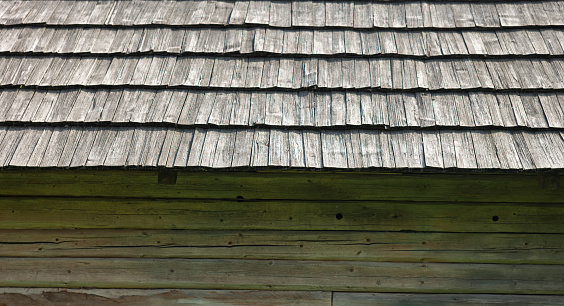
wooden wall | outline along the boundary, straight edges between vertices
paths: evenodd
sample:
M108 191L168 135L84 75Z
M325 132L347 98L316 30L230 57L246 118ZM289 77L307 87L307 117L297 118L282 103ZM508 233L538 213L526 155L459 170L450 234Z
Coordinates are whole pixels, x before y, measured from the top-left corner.
M208 302L218 304L290 304L323 305L379 304L386 305L413 303L424 304L475 303L564 304L564 193L563 176L556 173L534 174L404 174L301 172L280 171L258 172L184 172L71 170L61 171L8 170L0 173L0 304L15 305L21 301L58 305L83 301L98 305L126 303L130 305Z

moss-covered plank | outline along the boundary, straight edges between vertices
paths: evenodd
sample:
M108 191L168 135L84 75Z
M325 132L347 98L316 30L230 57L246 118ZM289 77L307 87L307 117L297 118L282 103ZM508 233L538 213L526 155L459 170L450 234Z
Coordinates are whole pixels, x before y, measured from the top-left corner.
M61 306L65 305L102 306L126 305L130 306L165 305L260 305L298 305L327 306L331 305L331 293L314 291L269 291L247 290L213 290L151 289L74 289L52 288L0 288L0 305L21 306L38 305Z
M235 289L343 291L449 293L564 294L564 265L510 265L486 264L418 263L360 262L344 261L298 261L274 260L195 259L103 259L81 258L77 259L61 258L0 258L0 269L3 273L0 282L2 287L135 288Z
M564 205L556 204L430 202L347 201L232 201L176 199L122 199L100 198L51 198L8 197L0 199L0 229L109 228L168 229L249 229L288 230L352 230L375 231L427 231L450 232L516 232L539 233L564 233Z
M466 294L428 294L378 293L350 293L336 292L333 296L333 306L347 306L351 305L360 306L371 306L375 305L384 306L411 305L425 306L448 305L547 305L560 305L564 304L564 296L536 295L522 295Z
M114 258L195 258L329 260L405 262L507 263L512 264L564 264L564 234L463 233L389 232L323 231L247 231L161 230L114 230L0 230L0 257L91 257Z
M564 176L553 174L458 174L426 173L414 174L358 172L348 173L281 171L255 172L187 172L161 173L160 181L158 171L112 170L9 170L0 172L0 195L23 196L35 195L40 196L85 196L118 197L176 198L241 199L362 200L440 201L513 202L563 202L564 194Z

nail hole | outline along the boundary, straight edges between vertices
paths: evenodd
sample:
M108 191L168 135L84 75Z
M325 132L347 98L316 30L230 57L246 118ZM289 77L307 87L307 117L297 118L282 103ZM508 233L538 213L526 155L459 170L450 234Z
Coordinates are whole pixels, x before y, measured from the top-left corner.
M499 220L499 217L497 216L493 216L492 220L495 222Z
M341 213L337 213L339 214L336 214L336 219L339 220L343 219L343 215Z

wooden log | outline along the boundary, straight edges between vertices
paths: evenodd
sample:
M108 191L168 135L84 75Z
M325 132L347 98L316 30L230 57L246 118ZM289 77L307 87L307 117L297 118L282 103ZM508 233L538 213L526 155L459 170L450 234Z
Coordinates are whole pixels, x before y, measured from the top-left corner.
M564 233L564 206L559 204L491 203L354 201L230 201L174 199L121 199L99 198L6 197L0 200L0 229L46 229L101 228L158 229L236 229L293 230L347 230L370 231L422 231L445 232L506 232L529 233Z
M195 305L204 305L208 304L221 305L311 305L319 306L331 304L331 293L314 291L261 291L239 290L179 290L157 289L74 289L52 288L0 288L0 305L22 306L37 305L62 306L66 305L99 306L121 305L136 306L157 305L161 306L182 304Z
M86 257L115 258L193 258L256 259L321 260L410 262L494 263L517 264L562 264L562 254L564 250L564 235L489 233L478 234L470 233L416 233L333 231L218 231L187 230L0 230L0 257Z
M415 174L360 172L351 173L339 172L274 171L260 172L179 172L175 184L158 184L158 171L110 170L10 170L0 172L0 195L9 196L81 196L114 197L241 199L293 199L316 200L393 200L416 201L450 201L563 203L564 192L564 176L556 174L529 174L525 173L503 174L451 174L437 173Z
M564 304L564 296L554 296L509 295L475 294L472 295L464 294L400 294L378 293L347 293L335 292L333 298L333 306L340 306L350 305L361 306L368 306L377 305L381 306L390 305L418 305L422 306L447 305L483 305L497 304L506 305L557 305Z
M127 288L214 289L337 291L443 293L564 294L564 265L519 265L428 263L399 263L377 262L258 260L212 259L103 259L81 258L77 259L61 258L0 258L0 269L3 273L0 282L1 287Z

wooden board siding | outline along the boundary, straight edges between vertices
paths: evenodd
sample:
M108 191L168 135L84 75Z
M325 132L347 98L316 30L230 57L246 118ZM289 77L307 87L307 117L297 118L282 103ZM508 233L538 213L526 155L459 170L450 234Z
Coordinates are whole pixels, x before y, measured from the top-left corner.
M198 229L184 230L163 230L93 229L84 224L81 229L18 229L1 229L0 255L4 257L67 258L95 257L102 258L173 258L240 259L333 260L383 262L434 262L512 264L561 264L564 247L563 233L549 235L534 233L480 233L418 232L412 231L406 232L339 230L322 231L316 230L203 230Z
M0 208L7 213L0 218L0 267L11 275L0 282L0 287L128 288L133 289L165 288L231 290L279 290L432 293L513 294L516 301L531 303L524 294L538 294L545 302L556 299L542 295L562 295L563 234L560 176L556 174L435 174L353 173L310 173L286 171L247 172L160 172L125 170L103 171L7 170L2 172L3 184ZM333 302L371 301L378 296L335 296ZM461 192L450 184L471 188L475 194L464 199ZM347 186L358 185L354 194L343 193ZM504 188L503 194L492 193L488 188ZM479 303L480 296L460 296ZM391 295L382 299L402 299L406 296ZM482 301L487 304L497 299L494 295ZM397 187L407 191L398 199ZM440 295L432 301L455 298ZM136 186L138 191L127 190L126 186ZM436 198L425 201L425 195ZM419 300L418 294L408 299Z
M440 173L348 172L338 171L332 172L267 170L261 171L177 171L101 170L45 170L26 169L0 171L0 196L63 197L100 197L173 199L178 198L216 200L300 200L388 201L485 202L525 203L561 203L564 192L564 178L556 171L532 173Z
M5 273L0 285L10 287L58 287L79 288L83 287L106 288L175 288L220 289L305 290L341 291L448 293L452 292L469 293L550 294L564 294L564 269L562 265L508 265L484 264L416 263L364 262L330 261L241 260L229 259L117 259L82 258L78 259L58 258L6 258L0 260L0 267Z
M20 289L10 288L0 288L0 303L17 306L26 306L31 303L56 306L79 303L86 306L128 305L143 306L148 304L155 305L202 304L227 305L322 305L390 305L405 304L430 305L474 305L481 304L557 305L563 302L562 297L537 295L533 296L522 295L468 294L421 294L381 293L335 293L308 291L264 291L242 290L202 290L124 289L79 289L33 288Z
M297 291L263 291L241 290L171 290L145 289L141 290L129 289L74 289L28 288L24 289L8 288L0 288L0 303L16 306L26 306L31 304L56 306L69 305L99 306L122 305L131 305L136 306L155 305L202 304L225 305L306 305L322 306L331 305L331 293L327 292Z
M393 201L290 201L228 201L177 199L173 200L159 199L145 200L89 198L61 198L53 197L45 198L12 197L4 198L0 207L7 212L0 217L0 228L49 228L54 229L84 227L94 228L189 229L215 229L338 230L400 231L491 232L563 233L564 226L561 222L563 215L562 204L514 203L423 202L413 206L413 202Z
M392 294L374 293L370 294L364 293L335 293L333 297L332 305L357 305L361 306L368 305L404 305L408 304L425 305L495 305L499 304L504 305L510 305L514 304L525 305L558 305L563 303L562 298L558 296L524 296L477 294L468 295L466 294Z

